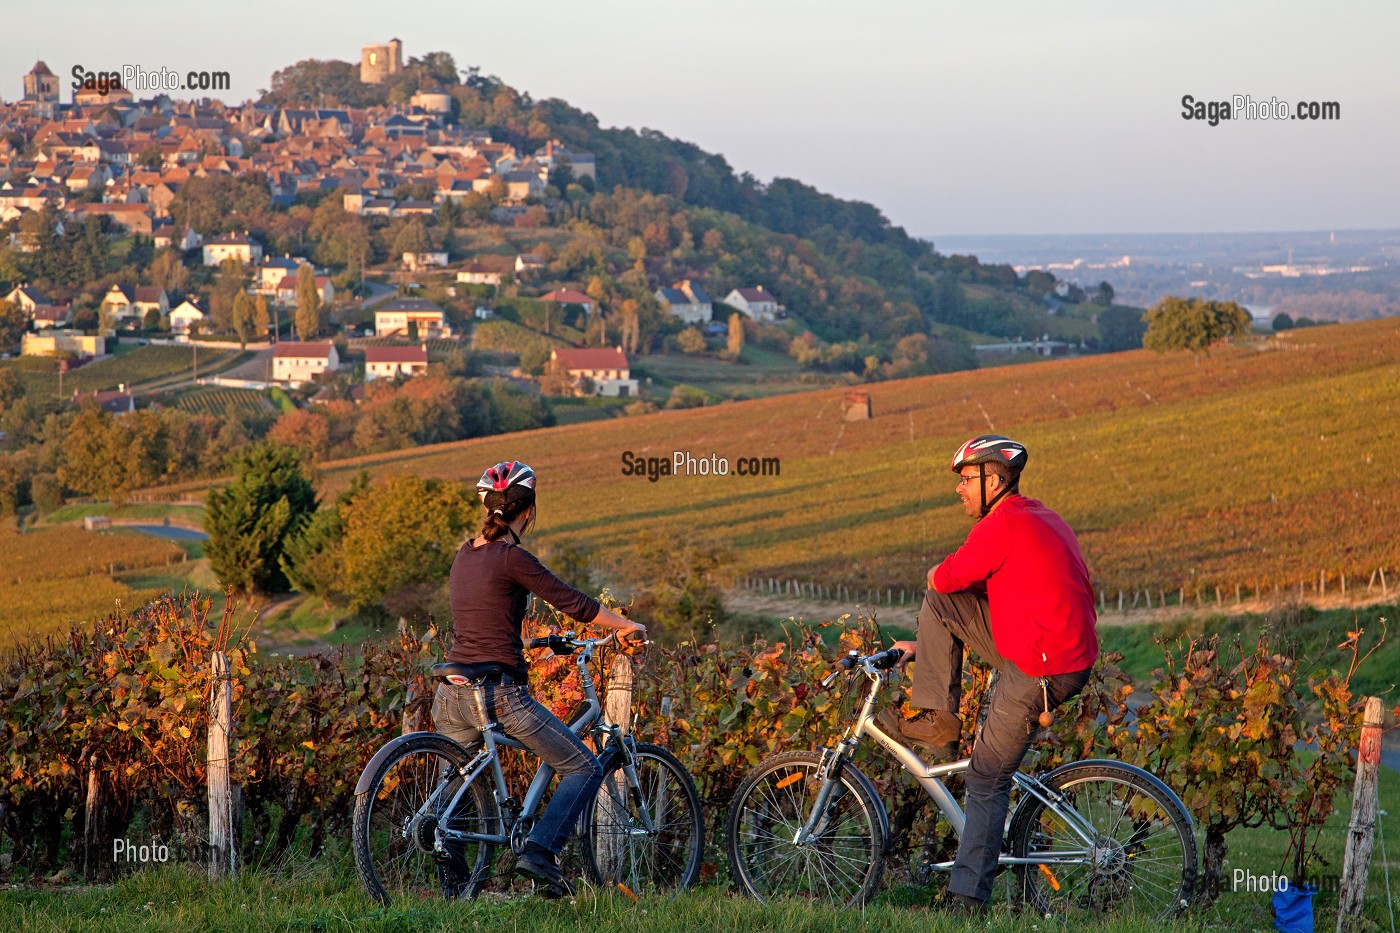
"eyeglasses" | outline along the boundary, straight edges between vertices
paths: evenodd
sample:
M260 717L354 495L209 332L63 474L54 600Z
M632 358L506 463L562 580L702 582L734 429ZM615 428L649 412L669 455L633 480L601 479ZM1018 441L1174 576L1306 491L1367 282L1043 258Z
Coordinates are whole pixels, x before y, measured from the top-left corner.
M971 482L979 479L979 474L960 474L960 480L957 486L961 487ZM989 473L985 477L990 478L997 474Z

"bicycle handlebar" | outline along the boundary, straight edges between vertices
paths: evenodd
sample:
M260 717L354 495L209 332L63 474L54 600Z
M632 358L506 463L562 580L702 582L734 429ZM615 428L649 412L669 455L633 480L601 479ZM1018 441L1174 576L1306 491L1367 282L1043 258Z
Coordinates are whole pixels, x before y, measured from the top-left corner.
M896 648L890 648L885 651L863 657L853 650L835 663L836 670L826 676L821 682L822 688L829 688L842 673L858 666L872 676L877 672L887 670L895 666L903 656L903 650Z
M530 648L550 648L552 652L558 655L569 655L582 648L588 647L599 648L615 643L621 648L634 643L620 641L619 637L621 633L616 631L601 639L577 639L573 632L555 633L545 636L530 639L526 646ZM653 644L649 639L635 644L643 646Z

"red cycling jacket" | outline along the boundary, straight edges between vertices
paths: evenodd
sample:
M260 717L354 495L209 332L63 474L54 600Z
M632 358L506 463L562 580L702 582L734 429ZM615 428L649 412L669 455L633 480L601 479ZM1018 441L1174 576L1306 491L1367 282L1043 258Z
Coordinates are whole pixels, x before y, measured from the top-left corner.
M1087 568L1075 536L1064 520L1037 500L1014 494L1006 496L989 514L974 524L963 546L943 560L933 571L933 586L939 592L984 591L988 599L992 633L997 650L1025 674L1035 677L1077 672L1091 667L1098 655L1094 598Z

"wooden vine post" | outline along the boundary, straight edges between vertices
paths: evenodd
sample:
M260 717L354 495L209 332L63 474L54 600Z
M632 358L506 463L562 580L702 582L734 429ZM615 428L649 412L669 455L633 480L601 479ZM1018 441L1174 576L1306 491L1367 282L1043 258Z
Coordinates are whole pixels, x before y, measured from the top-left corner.
M1378 781L1383 713L1381 699L1371 696L1366 703L1359 747L1353 807L1344 850L1344 861L1337 907L1337 933L1345 933L1352 928L1361 913L1366 891L1369 865L1374 839L1378 801Z
M234 600L227 594L223 618L211 657L210 715L207 756L207 786L210 821L210 851L209 874L215 878L234 875L236 862L233 820L233 795L230 779L229 754L232 732L231 679L227 655L225 650Z
M628 733L632 716L634 673L632 660L623 650L614 652L604 704L607 722L618 725L624 735ZM614 885L622 880L626 866L626 838L621 834L613 833L600 840L597 865L606 883ZM625 826L626 814L619 811L619 804L627 799L626 775L619 769L605 780L616 782L600 796L598 825Z

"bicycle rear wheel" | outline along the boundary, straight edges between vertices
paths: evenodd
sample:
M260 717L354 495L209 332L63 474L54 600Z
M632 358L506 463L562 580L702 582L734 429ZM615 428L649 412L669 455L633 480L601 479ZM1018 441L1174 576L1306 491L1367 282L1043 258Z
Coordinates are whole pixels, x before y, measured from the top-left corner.
M1043 783L1065 797L1062 807L1070 807L1094 828L1095 837L1088 847L1063 817L1034 797L1027 796L1014 814L1008 834L1012 856L1048 859L1046 864L1017 866L1020 893L1025 903L1041 914L1066 920L1102 916L1138 916L1162 920L1176 915L1189 904L1197 873L1196 848L1190 819L1175 797L1147 773L1121 763L1100 761L1069 765L1051 774Z
M699 876L704 840L704 820L699 796L692 779L677 759L666 748L639 742L633 749L638 786L632 789L620 758L608 772L594 798L587 803L581 819L581 848L585 871L592 882L613 889L620 884L635 893L679 891L690 887ZM653 828L649 831L643 812Z
M861 906L876 892L881 877L885 839L880 812L882 805L851 765L844 767L812 839L800 846L793 841L811 816L823 781L819 774L820 753L795 750L777 755L759 764L741 784L733 799L726 837L731 875L749 895L763 901L787 896L843 906Z
M493 845L472 842L448 844L448 861L434 854L437 826L464 832L498 834L500 822L496 801L482 780L473 781L452 813L446 811L462 785L460 770L470 758L462 747L443 736L425 735L411 738L380 764L367 791L357 795L353 826L356 868L369 895L383 906L398 900L441 898L444 894L444 881L466 883L477 889L487 876L494 851ZM443 869L449 867L454 877L444 878Z

